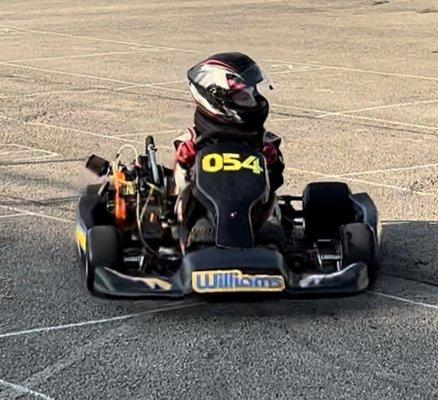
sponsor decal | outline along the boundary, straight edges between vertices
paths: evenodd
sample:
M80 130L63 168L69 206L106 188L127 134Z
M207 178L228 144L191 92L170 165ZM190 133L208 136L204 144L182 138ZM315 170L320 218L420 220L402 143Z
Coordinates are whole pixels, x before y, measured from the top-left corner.
M202 158L201 165L203 171L211 173L215 173L221 171L228 171L232 172L239 171L243 169L250 170L255 174L259 174L263 172L263 169L260 165L260 159L253 155L248 156L245 160L241 161L241 155L237 153L225 153L221 154L217 153L211 153L206 155Z
M149 289L169 291L172 287L171 283L162 279L149 277L139 277L123 274L110 268L106 268L106 270L122 278L136 282L144 283Z
M196 271L192 272L192 287L195 292L200 293L238 292L282 292L285 288L285 284L283 276L279 275L256 275L244 274L239 270L218 270Z

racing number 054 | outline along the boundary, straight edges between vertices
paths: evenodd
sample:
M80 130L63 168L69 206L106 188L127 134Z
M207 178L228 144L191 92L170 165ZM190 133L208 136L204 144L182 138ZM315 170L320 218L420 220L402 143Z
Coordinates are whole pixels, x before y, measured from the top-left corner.
M264 171L260 165L260 159L252 154L242 161L240 154L236 153L211 153L206 155L202 159L201 167L203 171L213 173L220 171L238 171L242 169L246 169L251 170L254 174L259 174Z

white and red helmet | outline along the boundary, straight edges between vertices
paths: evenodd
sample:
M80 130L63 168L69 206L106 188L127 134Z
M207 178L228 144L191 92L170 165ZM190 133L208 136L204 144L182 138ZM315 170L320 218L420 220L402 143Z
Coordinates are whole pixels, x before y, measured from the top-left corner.
M271 83L256 62L246 55L238 52L229 53L219 53L211 56L192 67L187 73L188 77L190 90L200 110L204 114L221 122L251 126L262 126L268 115L269 105L265 97L260 94L261 89L272 89Z

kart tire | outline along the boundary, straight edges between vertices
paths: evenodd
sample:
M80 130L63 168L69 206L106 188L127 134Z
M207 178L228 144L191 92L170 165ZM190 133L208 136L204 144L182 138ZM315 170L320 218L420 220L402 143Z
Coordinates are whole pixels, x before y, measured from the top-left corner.
M377 272L376 247L374 234L369 226L363 223L352 223L340 227L340 240L342 248L342 266L345 267L353 263L362 262L366 263L368 267L368 275L370 283L374 282Z
M120 269L123 265L123 251L121 237L120 233L117 228L111 225L102 225L90 228L87 234L85 260L85 283L87 288L91 293L95 293L94 286L94 272L96 267L107 267L115 269Z
M83 194L86 195L93 195L97 196L100 188L102 186L99 184L95 184L91 185L87 185L85 189Z
M286 237L284 229L280 226L276 224L270 222L266 222L260 229L256 238L256 243L259 245L275 245L280 252L283 252L285 247Z
M303 193L303 209L305 224L305 236L312 241L319 239L339 238L339 227L355 221L355 214L352 201L350 197L350 190L347 184L340 182L315 182L307 185Z

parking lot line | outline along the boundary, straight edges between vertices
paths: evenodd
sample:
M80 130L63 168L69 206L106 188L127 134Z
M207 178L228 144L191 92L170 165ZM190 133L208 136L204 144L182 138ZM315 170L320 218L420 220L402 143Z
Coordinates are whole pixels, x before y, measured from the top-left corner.
M343 111L331 112L321 115L320 115L315 118L324 118L328 116L339 115L349 115L352 113L367 111L378 110L390 108L395 108L399 107L415 105L420 104L427 104L434 103L438 102L438 99L430 99L426 100L422 100L409 102L399 103L390 104L386 105L370 107L358 109L344 110Z
M320 68L313 67L311 68L294 69L290 69L279 71L274 71L266 73L270 76L273 75L278 75L292 73L298 73L307 72L318 71L327 69L331 69L329 68L324 67Z
M138 144L143 142L123 138L123 137L108 135L102 134L95 132L74 128L64 127L52 124L32 122L28 122L30 123L25 123L25 125L45 127L46 128L50 128L68 131L75 132L91 136L94 136L113 140L117 140L129 143L134 143Z
M0 62L0 65L5 65L14 67L19 68L32 70L42 72L51 73L70 76L83 78L99 80L104 81L115 83L126 84L135 84L131 82L110 78L85 74L75 73L62 71L43 68L31 66L23 65L15 63L5 62Z
M21 213L16 213L14 214L0 215L0 219L5 219L9 218L20 217L27 216L27 214Z
M38 150L33 150L28 149L24 150L20 150L16 151L12 150L4 152L0 152L0 156L3 156L12 154L16 155L17 154L29 153L30 152L36 151Z
M106 135L91 131L78 129L76 128L72 128L64 127L52 124L40 123L25 123L25 125L38 126L68 131L75 132L86 135L100 137L113 140L117 140L129 143L138 144L144 144L144 141L133 140L129 139L119 136ZM163 149L167 149L174 150L173 146L159 145L155 147ZM153 131L151 134L154 135Z
M311 112L318 113L328 113L331 111L317 109L300 107L298 106L293 106L274 103L270 104L275 107L289 109L294 110L298 110ZM277 121L280 119L274 119ZM289 118L285 118L286 120Z
M141 131L137 132L129 133L124 134L116 135L116 137L137 136L142 135L152 135L165 134L179 132L183 131L185 129L170 129L168 130L156 131L151 133L147 131Z
M31 29L20 27L4 26L4 28L14 29L27 32L48 35L52 35L72 38L90 40L94 41L126 45L142 47L162 49L173 51L177 51L193 53L202 53L201 51L176 47L170 47L164 46L154 45L143 43L125 41L110 39L101 38L89 36L81 35L76 35L58 32L42 30Z
M405 303L424 307L429 308L436 310L438 310L438 305L432 304L416 301L401 297L377 291L372 290L368 290L367 292L372 294L378 296L395 300Z
M376 118L361 116L352 115L346 114L339 114L338 116L350 118L355 119L360 119L378 122L382 122L386 124L390 124L404 126L412 127L431 130L436 131L438 132L438 127L434 126L415 124L398 121L389 120Z
M94 53L76 55L64 56L41 57L35 58L20 59L16 59L1 61L4 62L12 63L27 62L40 61L53 60L76 59L98 57L98 56L119 55L123 55L139 53L147 51L158 51L158 49L152 48L144 48L146 49L141 49L126 51L113 51Z
M332 174L328 174L312 171L305 170L296 168L288 167L286 170L294 172L324 177L325 178L344 180L354 182L364 183L371 186L375 186L387 188L396 190L401 191L409 192L424 196L430 196L434 195L434 193L418 191L403 187L375 182L365 180L356 178L352 178L345 176L338 175Z
M0 334L0 339L11 337L15 337L24 335L44 333L61 330L80 327L98 325L130 319L141 316L155 314L162 312L183 309L201 305L205 303L198 301L195 301L182 304L167 303L165 307L145 311L136 313L128 314L107 318L95 320L91 320L67 324L44 327Z
M12 160L12 161L16 162L32 160L37 161L37 160L46 159L49 157L57 157L60 155L55 153L56 154L48 154L40 156L34 157L28 157L16 159Z
M409 78L429 80L438 81L438 77L434 77L419 75L399 73L395 73L364 69L341 66L335 66L323 64L316 64L304 63L293 61L289 61L274 59L263 59L263 61L270 61L282 63L286 64L290 64L307 65L317 67L323 67L326 69L343 70L355 72L358 72L374 74L386 76L392 76L405 78Z
M390 172L395 172L412 170L428 168L438 166L438 163L431 163L429 164L417 165L405 167L390 168L386 169L370 170L354 172L345 174L340 174L336 176L340 177L346 177L360 175L361 175Z
M73 89L60 90L41 92L27 93L29 94L12 95L0 96L0 99L16 99L29 97L40 96L55 94L72 93L80 93L80 94L96 92L108 90L107 88L103 87L101 88L91 89L87 90Z
M68 72L37 67L18 64L16 63L4 62L0 61L0 65L14 66L12 67L27 69L41 72L58 74L63 75L88 79L106 81L104 82L118 83L130 86L131 87L147 87L156 88L165 91L169 91L181 93L187 93L186 90L177 89L173 88L169 88L165 86L165 82L161 83L162 86L159 86L153 83L152 84L146 83L138 83L120 80L118 79L104 77L100 76L84 74ZM114 89L117 90L123 90L121 89Z
M61 222L70 223L70 224L74 222L73 220L69 220L64 218L57 217L41 213L29 211L24 209L20 209L20 208L3 205L0 204L0 208L7 210L25 214L27 215L40 217L43 218L54 220Z
M45 400L54 400L54 399L42 393L38 392L35 391L20 385L5 381L5 380L0 379L0 385L13 390L18 394L23 395L29 395Z

